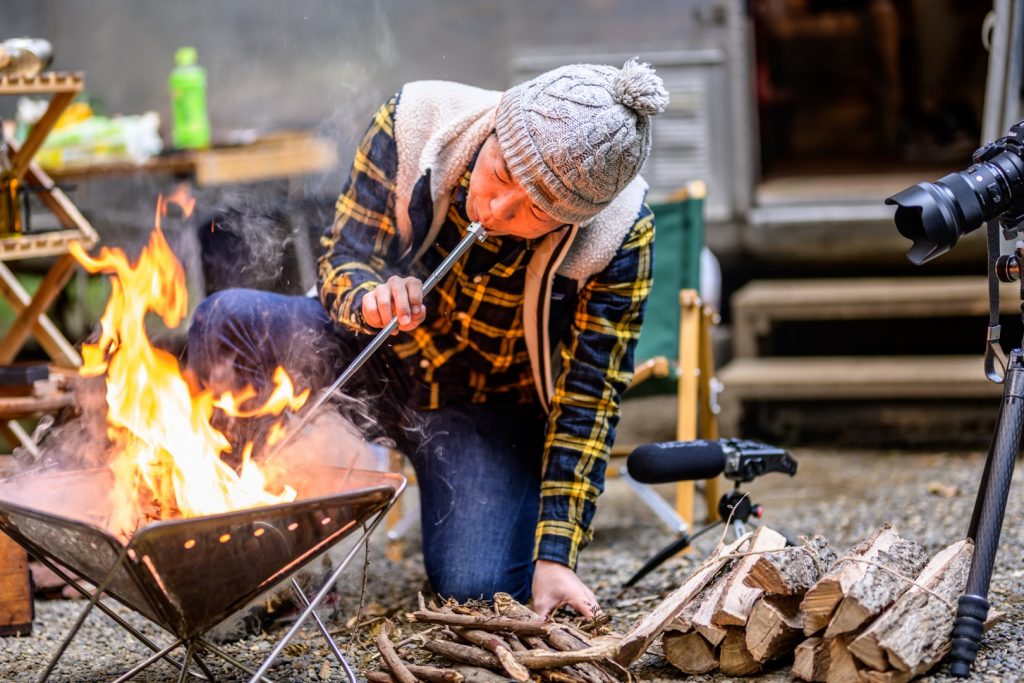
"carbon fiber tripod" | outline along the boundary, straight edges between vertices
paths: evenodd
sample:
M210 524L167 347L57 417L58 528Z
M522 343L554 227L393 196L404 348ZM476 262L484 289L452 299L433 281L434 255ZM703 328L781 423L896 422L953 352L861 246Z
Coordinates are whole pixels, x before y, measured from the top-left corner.
M959 678L968 678L979 648L989 610L988 593L1016 459L1021 447L1022 429L1024 425L1024 353L1018 346L1005 359L999 341L1000 333L998 295L999 282L1021 281L1021 298L1024 303L1024 283L1021 279L1021 263L1024 259L1024 242L1018 241L1013 255L999 256L999 229L1008 238L1016 239L1024 224L1020 216L1002 217L988 224L990 317L988 343L985 359L986 374L992 381L1003 383L1004 391L996 426L990 446L967 535L976 544L964 594L959 598L957 616L953 633L950 668L951 674ZM1003 366L1004 372L1001 377L996 368L997 359Z

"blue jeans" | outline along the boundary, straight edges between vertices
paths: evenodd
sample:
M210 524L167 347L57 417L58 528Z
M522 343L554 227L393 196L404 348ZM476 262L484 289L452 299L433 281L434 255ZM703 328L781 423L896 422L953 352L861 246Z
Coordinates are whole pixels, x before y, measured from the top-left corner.
M530 599L533 565L533 544L538 521L541 466L545 429L544 417L537 405L456 403L422 413L423 425L404 443L417 475L420 497L425 570L435 591L462 601L504 591L523 601ZM276 367L282 365L301 387L308 386L316 391L328 385L365 344L366 338L359 339L334 324L316 299L234 288L213 294L199 305L189 332L189 365L198 377L218 391L250 385L263 390ZM362 385L352 390L364 392L379 388L381 376L399 385L394 358L380 353L360 370ZM378 390L374 407L398 422L400 413L384 390ZM234 434L232 438L252 438L254 434Z

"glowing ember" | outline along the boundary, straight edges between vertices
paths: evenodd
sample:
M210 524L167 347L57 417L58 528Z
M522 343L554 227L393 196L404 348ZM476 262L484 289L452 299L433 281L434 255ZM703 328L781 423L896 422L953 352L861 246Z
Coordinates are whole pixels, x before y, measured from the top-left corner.
M117 480L111 495L113 512L110 528L129 535L141 519L198 516L294 500L296 493L289 485L271 492L265 472L251 459L252 443L245 443L238 471L221 459L231 447L226 437L209 423L215 407L238 418L280 414L286 408L298 411L308 398L308 390L296 395L290 378L281 367L273 375L273 392L263 406L248 406L256 392L249 388L237 395L214 396L212 392L195 390L182 376L176 357L151 345L144 328L147 312L158 314L169 329L180 325L188 310L184 271L166 241L159 224L171 202L179 206L188 217L195 203L180 189L173 197L158 200L154 232L135 265L130 264L123 250L102 248L96 258L88 256L78 244L72 244L72 254L89 273L111 273L112 292L101 321L102 335L97 343L84 345L81 375L92 377L105 375L108 435L113 447L110 465ZM276 441L282 431L279 423L270 431Z

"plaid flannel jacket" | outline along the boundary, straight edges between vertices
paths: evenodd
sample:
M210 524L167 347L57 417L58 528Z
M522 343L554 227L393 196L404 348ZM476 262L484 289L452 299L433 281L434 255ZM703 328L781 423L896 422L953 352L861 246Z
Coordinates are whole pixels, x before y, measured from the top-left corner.
M579 551L592 537L591 523L597 498L603 489L606 465L619 416L619 402L632 377L634 352L651 283L654 233L653 215L645 203L612 262L577 290L576 283L568 283L575 299L560 347L561 368L548 417L535 557L575 567ZM491 237L473 247L426 298L427 320L416 330L396 336L395 351L419 367L426 390L421 407L428 409L458 400L533 402L537 401L524 340L523 315L523 284L534 241ZM398 161L393 129L398 94L378 109L356 152L351 174L337 201L335 222L321 237L325 252L319 261L320 299L333 319L350 328L367 333L359 312L363 295L393 274L426 276L466 233L465 199L475 158L453 191L447 219L435 242L415 264L410 261L417 245L400 245L394 221L395 183ZM433 213L428 177L424 175L414 189L409 209L416 240L423 241Z

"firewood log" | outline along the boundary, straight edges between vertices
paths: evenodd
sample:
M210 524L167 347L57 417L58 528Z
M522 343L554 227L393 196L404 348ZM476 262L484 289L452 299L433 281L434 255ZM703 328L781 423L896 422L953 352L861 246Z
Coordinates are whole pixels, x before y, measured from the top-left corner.
M742 558L731 572L726 585L713 614L712 623L719 626L744 626L754 603L763 592L761 588L752 587L743 582L761 555L753 555ZM759 552L785 548L786 538L768 527L760 527L754 532L749 546L744 552Z
M731 560L722 563L716 574L684 607L677 618L670 623L666 630L672 630L684 633L697 628L712 646L717 646L725 636L725 629L712 624L712 616L724 589L731 571L738 564L739 560Z
M709 556L696 572L662 602L650 613L639 621L622 640L614 660L623 667L628 666L645 653L651 644L675 618L687 603L715 576L722 561L720 557L745 547L749 543L750 533L728 546L718 549Z
M703 594L697 598L700 602L692 617L691 625L699 633L714 647L720 645L726 634L725 627L714 624L713 620L716 608L728 584L731 569L737 565L739 561L734 561L725 565L720 573L706 589Z
M381 659L385 664L394 678L400 683L416 683L417 679L408 669L397 653L390 639L392 629L392 625L390 621L385 620L375 640Z
M817 535L812 538L800 537L805 545L786 548L757 557L749 573L744 579L747 585L764 590L767 594L788 596L803 595L820 579L822 575L830 570L836 561L836 554L824 537Z
M728 627L726 635L721 645L719 653L719 668L722 673L731 676L747 676L760 672L761 664L754 659L746 646L744 629L736 627Z
M759 662L766 662L793 651L794 646L804 639L802 617L799 611L799 597L763 596L754 606L748 619L745 631L745 643L753 658Z
M824 683L828 671L830 658L829 642L819 637L812 637L805 640L797 646L794 652L794 663L791 670L794 676L810 683Z
M807 592L801 604L801 610L804 614L804 633L809 636L827 627L832 627L826 635L830 637L855 629L873 615L878 613L909 587L907 583L882 568L854 560L865 560L883 565L905 576L916 576L927 561L927 556L920 546L899 536L891 523L887 523L851 550L848 559L840 559L832 569ZM838 608L841 602L846 602L840 614Z
M851 639L849 636L841 636L831 639L826 639L829 647L829 663L825 679L826 683L860 683L861 678L859 668L855 659L849 651L849 643Z
M923 661L910 671L901 671L897 669L892 669L882 672L868 669L863 672L867 681L871 683L905 683L925 674L947 657L951 649L951 639L946 639L929 658ZM1000 622L1006 615L1002 612L990 610L983 629L987 632L991 627Z
M665 657L668 661L685 674L702 674L711 672L718 668L719 661L714 647L696 631L681 633L677 631L666 631L662 638L662 644Z
M880 613L911 587L910 581L916 578L928 561L928 555L921 546L912 540L901 539L892 544L888 550L880 551L874 561L893 571L887 571L876 566L861 564L865 569L863 577L854 583L837 608L826 632L826 637L833 637L856 630Z
M851 650L858 659L877 671L884 671L891 666L902 671L910 671L931 658L941 645L950 639L956 614L945 602L913 585L851 644ZM974 546L970 540L962 540L936 554L917 578L917 582L953 604L965 588Z

